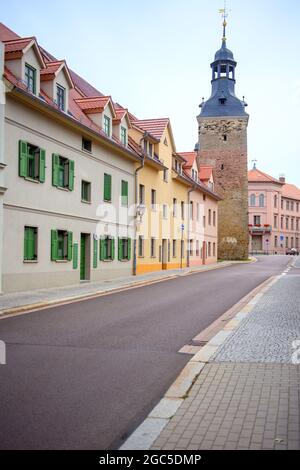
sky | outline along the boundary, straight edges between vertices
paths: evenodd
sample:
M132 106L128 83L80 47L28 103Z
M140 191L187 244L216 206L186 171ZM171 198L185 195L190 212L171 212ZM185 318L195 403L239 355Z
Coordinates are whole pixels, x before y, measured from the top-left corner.
M36 36L39 43L58 59L66 59L68 66L106 95L111 95L113 100L126 107L140 119L170 117L178 152L193 150L198 138L197 116L202 97L209 98L211 90L211 63L215 53L221 47L222 21L218 9L223 7L223 0L112 0L53 0L46 4L36 0L26 0L26 9L22 0L10 0L1 5L0 21L22 36ZM227 45L233 52L238 65L236 72L236 91L239 98L245 97L250 115L248 139L249 168L253 167L253 160L257 160L257 168L276 177L283 173L289 182L300 186L300 121L299 117L300 99L300 37L299 33L300 5L299 0L254 0L247 2L239 0L226 0L229 11L227 34Z

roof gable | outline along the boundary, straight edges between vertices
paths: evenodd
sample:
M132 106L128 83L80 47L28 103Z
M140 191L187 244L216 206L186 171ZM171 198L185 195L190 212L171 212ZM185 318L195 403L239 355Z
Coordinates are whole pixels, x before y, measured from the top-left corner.
M261 171L256 168L252 169L253 170L248 171L248 182L256 182L275 183L280 185L284 184L278 180L267 174Z
M43 68L45 67L45 63L41 53L35 37L30 37L26 38L20 38L9 40L5 40L3 41L5 48L5 60L7 61L11 60L20 59L29 49L33 48L36 56L39 62L41 67Z
M74 88L74 84L68 68L66 62L63 60L59 61L55 61L47 62L44 67L41 71L41 81L47 81L52 80L58 76L61 71L63 71L70 87L70 88Z

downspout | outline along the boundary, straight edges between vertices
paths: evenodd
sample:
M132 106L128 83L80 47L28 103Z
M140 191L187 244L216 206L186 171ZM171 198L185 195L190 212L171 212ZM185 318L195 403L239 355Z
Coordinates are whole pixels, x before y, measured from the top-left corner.
M188 238L187 243L188 247L187 254L187 267L190 267L190 194L197 189L196 188L194 185L194 187L188 190L188 224L187 228Z
M145 160L145 154L143 151L142 156L142 160L141 164L135 171L135 207L134 228L134 235L133 256L133 273L134 277L136 275L137 267L137 239L136 241L137 235L137 215L138 195L138 172L144 168ZM141 141L143 140L142 138Z

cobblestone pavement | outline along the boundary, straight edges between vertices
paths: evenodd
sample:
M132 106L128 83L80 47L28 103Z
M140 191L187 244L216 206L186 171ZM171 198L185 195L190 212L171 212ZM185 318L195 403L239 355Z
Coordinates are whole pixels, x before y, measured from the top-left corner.
M283 277L267 291L238 329L225 341L218 351L215 357L215 361L236 362L259 362L282 363L292 363L293 350L292 345L293 341L300 339L300 275L289 276Z
M269 364L247 364L211 363L206 365L199 376L188 397L154 443L151 449L178 450L197 450L276 449L300 449L299 402L300 378L300 367L295 365Z
M174 449L203 450L241 449L260 450L276 449L300 450L300 413L299 409L300 389L300 365L292 363L293 348L292 341L300 339L300 276L297 269L300 265L299 257L294 267L267 290L237 329L228 337L210 362L205 365L183 403L153 444L152 449L170 450Z

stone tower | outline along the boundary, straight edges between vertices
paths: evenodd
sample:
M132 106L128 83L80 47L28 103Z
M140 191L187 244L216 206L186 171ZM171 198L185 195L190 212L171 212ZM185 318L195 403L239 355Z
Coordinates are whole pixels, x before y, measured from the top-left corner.
M211 65L212 71L212 92L211 97L200 105L202 111L198 117L199 129L198 158L200 166L213 166L215 189L223 198L219 205L218 242L218 259L230 259L235 260L248 258L248 246L249 242L248 225L248 192L247 169L247 129L249 117L245 110L246 103L238 99L235 94L235 75L236 63L232 52L227 47L225 34L226 20L224 17L224 30L221 49L215 55L214 61Z

